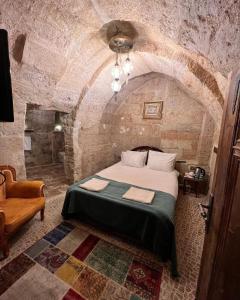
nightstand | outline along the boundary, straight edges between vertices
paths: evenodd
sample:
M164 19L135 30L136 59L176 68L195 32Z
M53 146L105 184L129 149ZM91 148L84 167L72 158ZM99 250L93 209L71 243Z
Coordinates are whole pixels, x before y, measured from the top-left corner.
M208 187L209 180L209 176L207 175L204 176L204 177L200 179L198 178L193 177L193 178L188 177L184 176L183 179L183 194L186 194L187 192L187 185L190 185L194 192L197 198L200 193L200 188L202 192L202 190L204 190L206 191Z

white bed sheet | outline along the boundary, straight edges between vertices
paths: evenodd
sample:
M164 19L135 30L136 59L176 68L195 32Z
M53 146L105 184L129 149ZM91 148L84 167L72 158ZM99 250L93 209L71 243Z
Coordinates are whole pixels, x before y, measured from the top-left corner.
M140 187L168 193L177 198L178 194L178 173L176 170L172 172L164 172L150 169L146 166L142 168L138 168L134 167L126 166L119 162L97 173L96 175L112 180L120 182L126 183Z

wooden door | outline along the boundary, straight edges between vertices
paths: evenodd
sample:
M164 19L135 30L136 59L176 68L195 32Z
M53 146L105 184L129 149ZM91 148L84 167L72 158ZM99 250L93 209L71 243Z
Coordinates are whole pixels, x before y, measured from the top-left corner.
M215 175L213 186L213 200L212 215L210 219L209 228L208 232L205 237L197 293L197 300L240 300L240 70L233 72L229 89L228 99L225 104L221 131L218 152Z

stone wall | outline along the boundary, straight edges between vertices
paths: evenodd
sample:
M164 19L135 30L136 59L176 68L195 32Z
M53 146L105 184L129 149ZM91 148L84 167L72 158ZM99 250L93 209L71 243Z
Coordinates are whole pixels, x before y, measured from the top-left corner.
M214 130L214 122L204 107L185 92L183 87L175 80L165 75L155 75L155 79L150 75L135 80L141 82L140 86L126 95L129 86L125 86L125 92L119 94L117 104L113 99L105 109L105 114L101 122L103 127L110 126L110 133L112 145L115 157L119 157L121 151L142 145L149 145L159 147L164 151L177 153L177 159L186 161L193 164L199 164L205 167L208 166L212 148L212 141ZM163 101L163 112L161 120L155 120L143 119L143 110L144 102L150 102Z
M81 177L89 176L109 166L115 162L115 159L112 144L111 137L111 133L108 129L104 128L100 124L94 128L90 128L85 130L81 130L80 135L81 143L80 145L82 153Z
M0 164L8 164L14 166L17 171L17 178L25 178L26 173L25 170L24 145L24 136L25 120L26 104L20 98L16 96L14 103L14 115L15 121L12 123L0 123Z
M185 93L183 88L174 80L164 75L159 75L157 78L148 80L148 76L146 76L145 81L140 87L122 99L121 103L114 111L111 122L112 123L111 134L114 152L118 157L122 150L130 149L136 146L143 145L149 145L159 147L164 151L177 153L177 159L181 160L185 160L190 163L199 164L205 167L208 165L212 147L212 140L214 128L214 123L205 108L195 100ZM161 120L153 120L143 119L143 110L144 102L150 102L153 101L163 101L163 111Z
M156 146L167 152L177 153L177 159L186 160L190 163L200 164L204 166L208 165L212 144L212 138L214 127L213 121L202 105L195 100L189 97L177 83L166 76L159 76L159 78L148 80L146 76L146 83L122 100L121 104L117 107L112 116L111 125L111 135L114 152L118 157L122 150L130 149L136 146L145 145ZM150 102L163 101L163 112L161 120L153 120L143 119L143 110L144 102Z
M90 104L91 97L88 102L82 103L80 112L77 119L79 125L78 136L74 139L73 148L76 155L75 162L72 166L74 168L75 180L92 174L106 167L119 160L121 151L129 149L142 145L149 145L159 147L164 151L177 153L178 160L186 160L188 164L193 164L200 165L209 170L209 161L212 151L213 137L215 125L213 120L205 107L195 99L188 95L185 88L177 81L166 75L155 73L150 73L131 80L129 82L116 97L112 97L102 108ZM163 115L161 120L151 120L143 119L143 108L144 102L155 101L159 101L164 100L163 107Z

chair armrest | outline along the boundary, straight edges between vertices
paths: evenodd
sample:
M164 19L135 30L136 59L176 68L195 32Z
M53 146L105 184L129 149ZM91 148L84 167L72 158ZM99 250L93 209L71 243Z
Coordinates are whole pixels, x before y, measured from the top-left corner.
M14 182L8 184L7 186L6 193L6 198L34 198L44 196L44 194L43 189L45 185L44 182L40 181L12 181Z
M0 235L1 237L4 232L5 220L5 214L3 210L1 208L0 211Z

